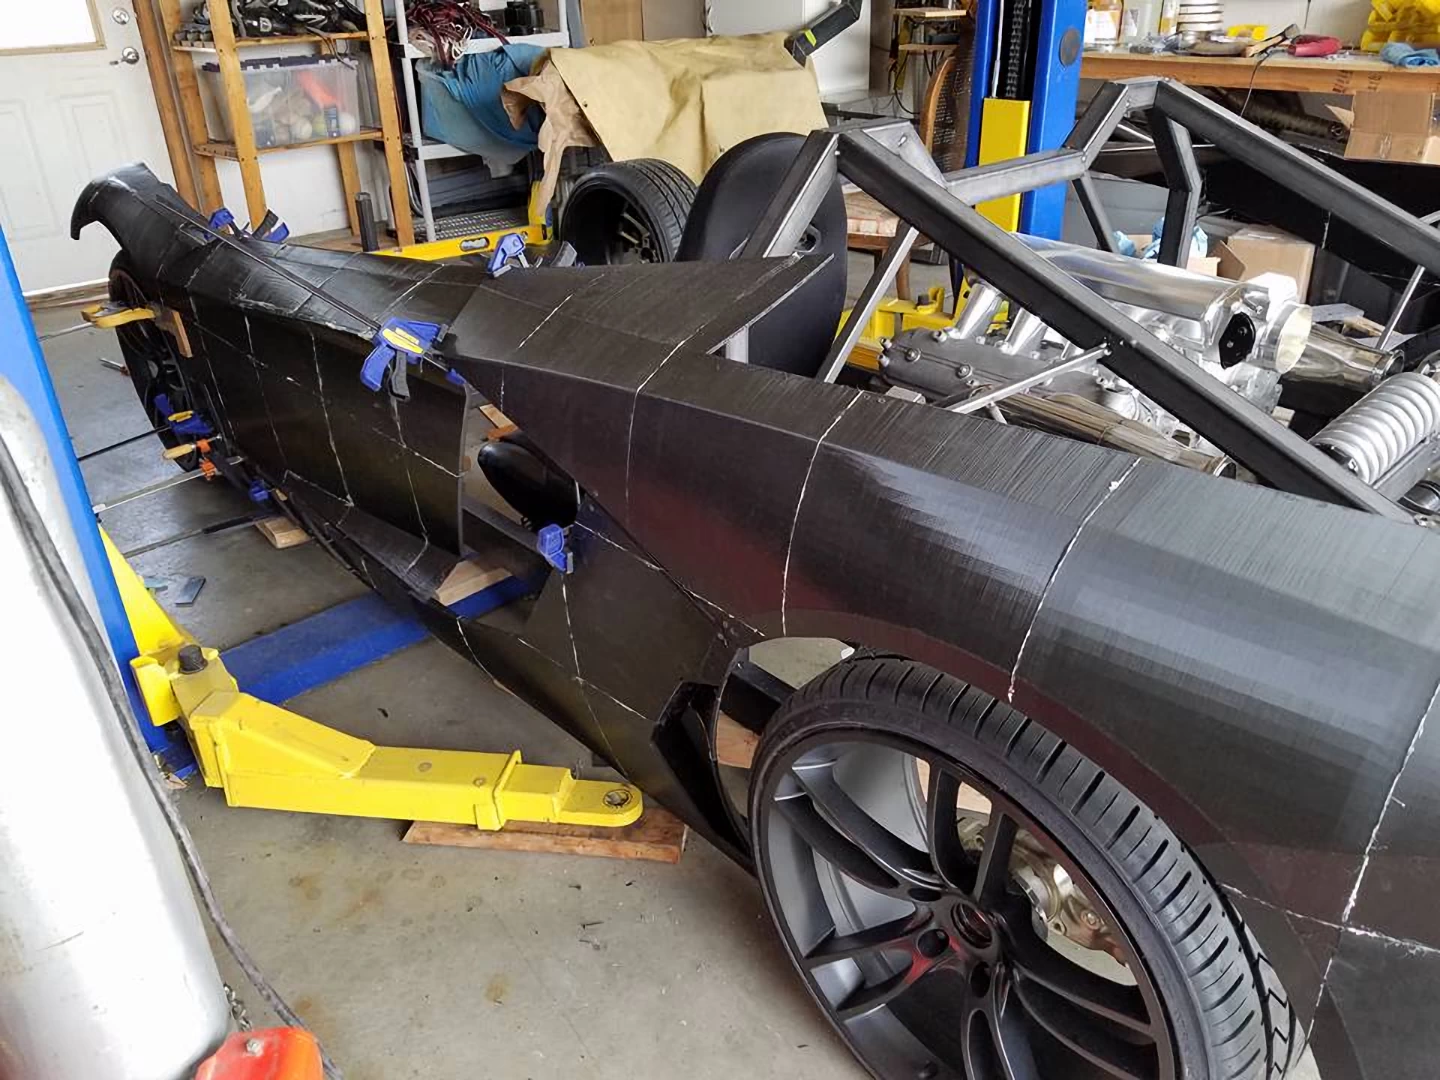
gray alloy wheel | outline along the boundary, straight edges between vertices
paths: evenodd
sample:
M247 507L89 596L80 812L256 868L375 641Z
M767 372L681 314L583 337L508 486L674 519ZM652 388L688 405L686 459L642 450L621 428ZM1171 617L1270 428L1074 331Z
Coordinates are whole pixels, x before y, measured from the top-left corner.
M885 1080L1262 1080L1282 1074L1301 1052L1290 1009L1276 1010L1247 935L1189 852L1151 811L1107 774L1051 733L993 698L932 668L893 657L861 657L841 663L797 692L769 723L755 759L749 812L757 866L770 910L793 962L832 1024L874 1075Z

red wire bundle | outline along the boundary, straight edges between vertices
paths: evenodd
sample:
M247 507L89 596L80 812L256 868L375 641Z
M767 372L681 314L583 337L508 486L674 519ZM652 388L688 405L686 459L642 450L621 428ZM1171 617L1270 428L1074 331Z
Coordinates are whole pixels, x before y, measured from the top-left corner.
M508 44L508 40L501 28L479 9L461 0L408 0L405 11L409 26L432 41L435 58L443 68L451 68L463 51L465 43L478 32L488 35Z

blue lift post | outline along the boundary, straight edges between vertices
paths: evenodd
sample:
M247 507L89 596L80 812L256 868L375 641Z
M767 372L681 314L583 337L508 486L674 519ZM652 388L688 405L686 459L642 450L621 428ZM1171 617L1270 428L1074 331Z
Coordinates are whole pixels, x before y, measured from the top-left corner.
M137 656L137 647L116 586L100 536L99 528L52 382L41 351L4 234L0 231L0 343L0 372L21 394L43 433L105 630L136 717L147 716L132 675L130 661ZM193 768L193 759L183 735L144 723L139 724L150 749L162 758L167 769L182 775Z
M1012 66L1030 103L1026 152L1033 153L1061 147L1074 125L1079 90L1086 0L977 0L971 108L967 144L966 166L978 165L985 100L1007 94L1002 74L1001 64ZM1063 183L1023 195L1018 226L1025 233L1056 239L1060 238L1067 190Z

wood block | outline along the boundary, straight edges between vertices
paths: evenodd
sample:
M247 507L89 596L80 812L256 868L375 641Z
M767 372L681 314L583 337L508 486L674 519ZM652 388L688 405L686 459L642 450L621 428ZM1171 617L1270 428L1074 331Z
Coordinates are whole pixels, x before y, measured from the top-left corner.
M508 579L512 576L509 570L501 568L488 568L476 562L467 560L456 565L434 592L434 598L441 604L448 607L472 595Z
M158 313L156 321L158 326L165 332L171 335L175 340L177 350L182 357L191 358L193 353L185 327L178 311L168 308L161 308Z
M748 769L752 767L754 755L760 739L759 735L745 727L721 711L718 718L715 753L717 762L722 765Z
M499 831L488 831L469 826L429 822L413 822L403 837L405 843L511 851L563 854L651 861L674 864L680 860L686 842L687 828L680 820L654 803L648 805L640 819L630 826L615 828L512 822Z
M480 411L485 415L488 420L498 428L514 427L513 423L509 419L499 408L491 404L480 405Z
M285 515L276 515L262 520L255 523L256 527L276 549L282 550L310 542L312 537Z

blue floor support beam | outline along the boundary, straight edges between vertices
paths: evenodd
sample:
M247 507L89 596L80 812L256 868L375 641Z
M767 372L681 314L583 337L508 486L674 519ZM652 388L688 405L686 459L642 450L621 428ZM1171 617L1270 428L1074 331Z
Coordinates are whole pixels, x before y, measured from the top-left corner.
M377 595L370 594L336 606L222 652L222 659L244 692L277 705L416 644L429 636L425 626L417 619L397 611ZM464 599L449 609L460 618L476 618L534 590L535 583L512 577Z

